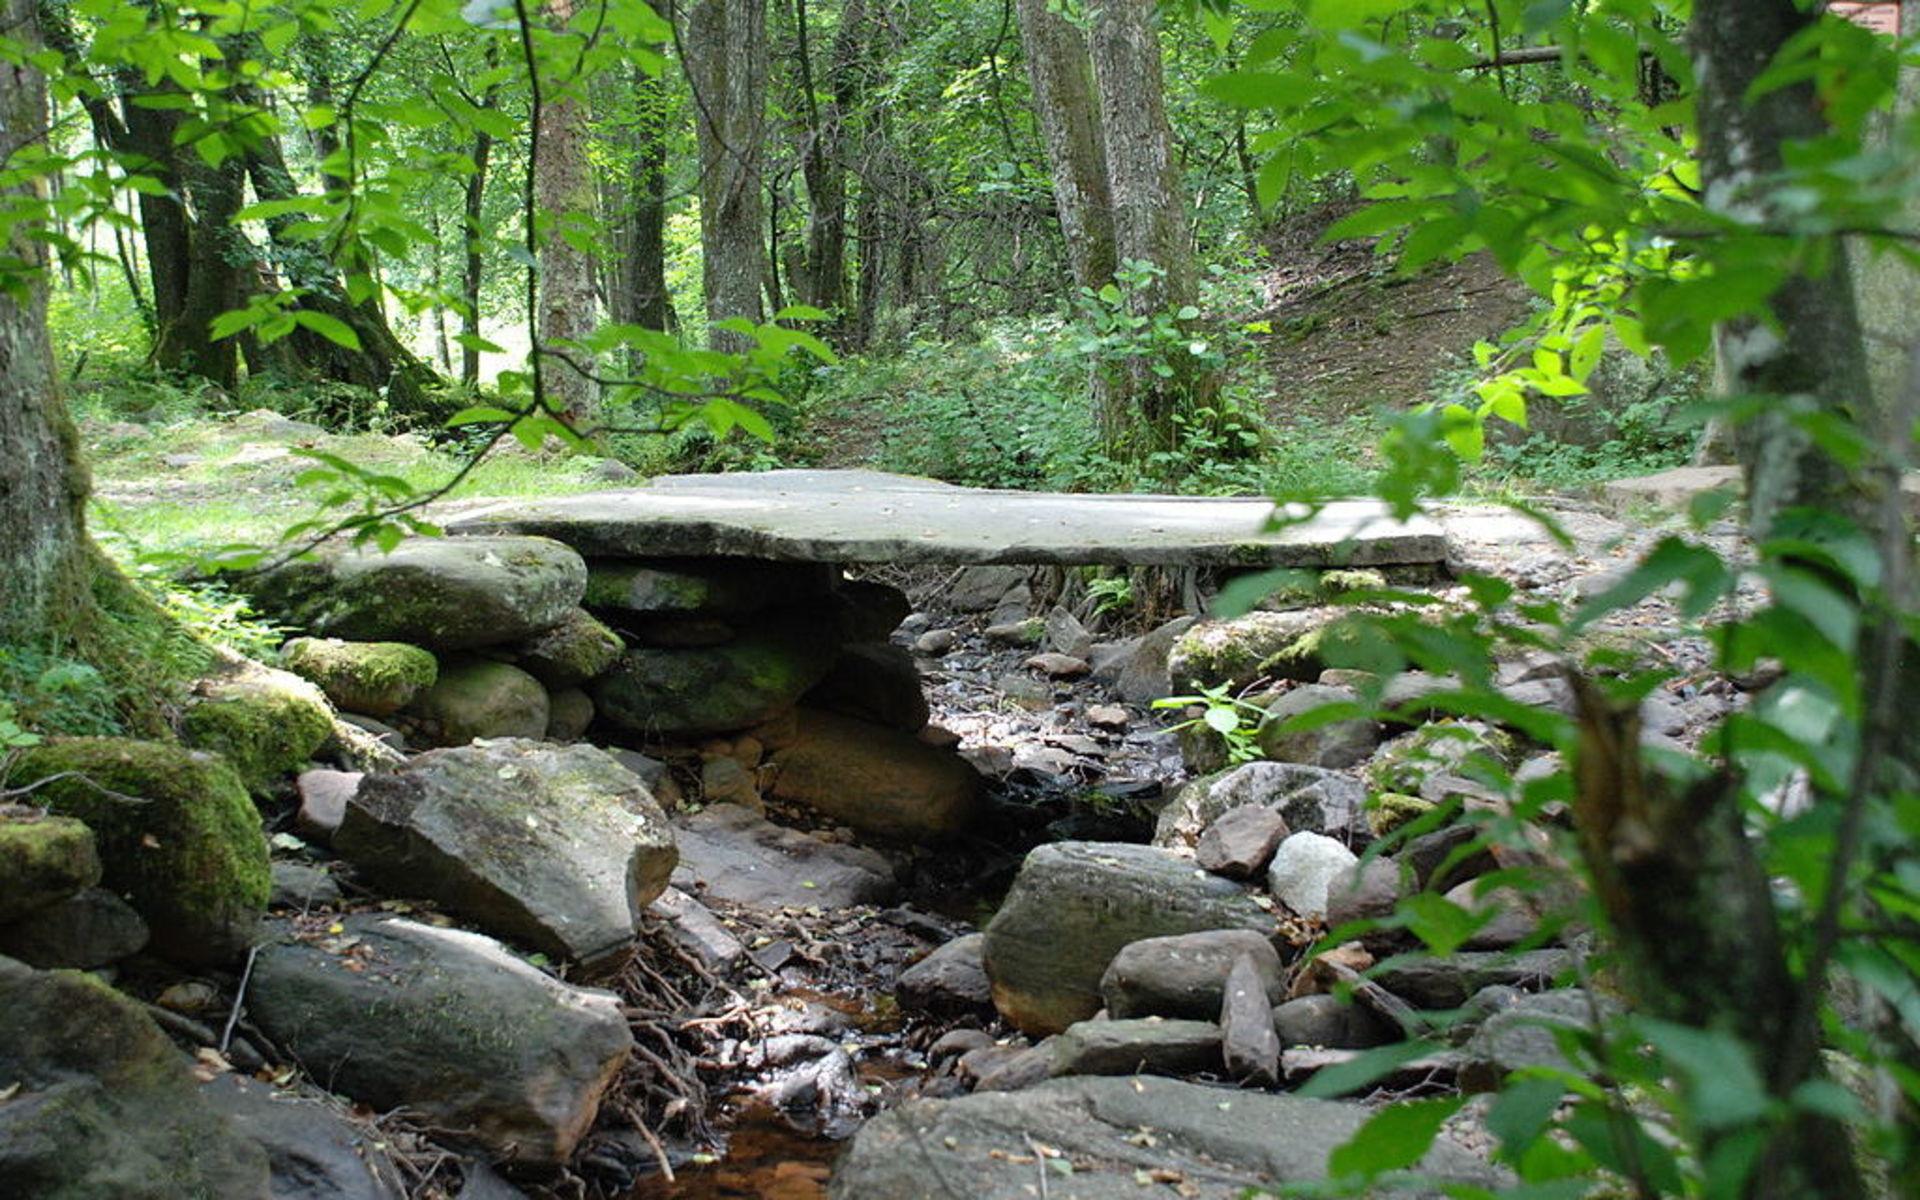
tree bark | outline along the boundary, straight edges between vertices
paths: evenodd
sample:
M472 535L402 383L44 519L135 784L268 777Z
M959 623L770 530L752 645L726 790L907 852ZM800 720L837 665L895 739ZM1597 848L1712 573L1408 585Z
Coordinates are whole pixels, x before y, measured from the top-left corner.
M1048 0L1018 0L1019 26L1033 97L1034 114L1046 149L1058 216L1076 286L1097 289L1111 280L1118 263L1106 144L1087 45L1079 30L1049 6Z
M673 326L672 299L667 285L665 240L669 104L664 80L635 68L632 77L633 98L637 110L632 139L632 164L620 187L613 188L621 218L617 231L618 253L609 305L615 321L663 331Z
M761 297L765 273L765 211L762 176L767 39L764 0L700 0L688 10L685 44L685 66L693 95L700 160L700 207L703 253L703 281L709 323L735 317L763 321ZM744 335L712 331L709 343L718 350L741 350L752 343Z
M588 116L584 100L572 92L573 80L545 80L535 175L536 209L549 226L540 246L539 311L536 318L536 337L543 348L588 337L597 323L592 256L581 244L590 233L593 199L592 178L587 156ZM598 405L599 384L565 360L549 357L542 364L546 394L553 409L579 428L592 423ZM563 27L572 16L572 0L548 0L545 11L555 28ZM568 348L565 354L589 372L596 367L579 348Z
M1164 108L1164 79L1153 0L1105 0L1094 10L1089 46L1100 104L1116 255L1121 263L1151 263L1160 272L1135 286L1128 297L1133 315L1150 317L1195 303L1198 286L1171 131ZM1175 376L1166 379L1152 369L1162 361L1156 354L1131 357L1106 397L1110 438L1135 451L1172 446L1175 415L1181 404L1206 397L1215 385L1187 355L1171 355Z
M462 321L461 383L469 391L479 384L481 351L476 343L480 337L481 289L484 276L484 251L483 222L485 197L494 138L487 132L476 129L469 153L474 168L465 185L463 201L463 232L464 258L461 283ZM479 107L491 110L497 102L498 85L487 89ZM487 60L490 68L495 62L495 53L490 46Z
M52 630L85 598L90 565L83 517L88 483L80 461L77 435L55 390L53 361L46 331L44 282L35 276L19 292L0 288L0 445L6 448L0 455L0 645L22 647L44 644ZM0 60L0 140L0 152L11 151L16 132L43 129L48 119L43 79L34 69ZM32 45L37 15L32 0L5 0L1 9L9 35ZM35 272L44 267L44 250L18 227L9 250Z
M847 317L847 190L845 157L848 146L845 126L861 92L860 56L866 16L864 0L849 0L843 7L830 54L825 83L830 98L825 106L817 105L807 29L808 14L805 0L795 0L803 90L808 98L808 131L802 154L802 170L810 200L805 239L805 269L798 283L802 301L836 315L836 321L844 323Z

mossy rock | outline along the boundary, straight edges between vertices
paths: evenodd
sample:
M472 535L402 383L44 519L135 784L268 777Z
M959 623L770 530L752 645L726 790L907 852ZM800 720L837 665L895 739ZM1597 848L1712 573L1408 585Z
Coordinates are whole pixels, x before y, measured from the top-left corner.
M762 618L730 644L696 649L630 648L613 670L595 682L591 694L601 720L632 733L650 737L678 737L730 732L757 726L792 708L801 696L827 676L839 654L839 645L813 622L800 617Z
M573 609L560 624L520 645L516 650L515 664L550 689L559 690L579 687L610 669L625 649L625 643L617 633L582 609Z
M103 869L102 885L125 896L153 929L153 949L164 957L186 964L230 962L251 943L270 893L268 854L259 815L234 769L220 756L171 744L115 738L58 739L23 752L7 779L11 787L46 781L34 791L35 800L57 814L83 820L94 832Z
M257 794L271 791L274 785L304 766L333 732L334 713L320 689L294 673L244 663L233 668L226 676L202 681L182 718L182 739L192 746L220 753L234 766L249 789Z
M1380 570L1368 568L1340 568L1320 572L1316 577L1285 585L1277 589L1260 602L1261 609L1277 611L1314 605L1332 597L1356 592L1381 590L1388 587L1388 580Z
M478 738L542 738L546 733L551 715L549 694L534 677L512 665L485 660L453 661L444 666L435 685L421 696L409 713L425 739L439 746L463 746Z
M1269 678L1270 663L1288 653L1337 616L1321 609L1283 612L1254 611L1227 621L1204 621L1187 630L1175 643L1168 662L1171 685L1176 693L1225 686L1236 693L1263 678ZM1319 671L1316 665L1312 675L1288 674L1288 678L1314 679Z
M1433 811L1437 805L1420 797L1391 792L1377 794L1369 801L1366 812L1367 825L1376 838L1383 838L1406 825Z
M1513 734L1475 721L1445 721L1429 724L1386 742L1363 770L1370 789L1378 793L1419 794L1424 783L1434 777L1460 774L1478 757L1509 771L1517 763L1519 743Z
M83 822L70 818L43 816L26 809L17 817L0 808L0 925L65 899L100 882L102 870L93 835Z
M318 686L340 710L377 718L391 716L436 682L439 666L435 655L422 648L403 642L353 642L327 638L295 638L282 647L281 658L287 669Z

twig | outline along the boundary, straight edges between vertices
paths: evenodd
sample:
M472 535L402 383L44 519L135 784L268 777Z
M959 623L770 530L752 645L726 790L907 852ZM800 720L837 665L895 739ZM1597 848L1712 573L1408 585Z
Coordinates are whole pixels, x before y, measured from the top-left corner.
M239 1020L246 993L259 948L257 944L249 947L245 964L227 1020L220 1036L217 1048L223 1055L227 1052L236 1026Z

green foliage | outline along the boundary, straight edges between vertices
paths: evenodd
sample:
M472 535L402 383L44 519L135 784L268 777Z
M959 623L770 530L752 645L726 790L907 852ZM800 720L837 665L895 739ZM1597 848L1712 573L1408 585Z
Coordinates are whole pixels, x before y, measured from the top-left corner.
M1226 752L1228 764L1237 765L1258 760L1263 756L1257 735L1268 714L1258 705L1232 694L1230 683L1204 689L1196 694L1156 699L1151 706L1157 709L1182 709L1200 707L1199 715L1170 727L1171 731L1206 730L1219 739Z

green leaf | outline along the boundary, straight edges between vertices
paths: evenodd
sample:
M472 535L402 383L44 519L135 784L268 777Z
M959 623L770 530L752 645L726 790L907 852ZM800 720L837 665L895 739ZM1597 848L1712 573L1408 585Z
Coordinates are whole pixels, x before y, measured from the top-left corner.
M328 314L300 308L291 314L294 322L333 343L349 350L358 351L362 348L358 334L346 323Z
M1487 1129L1502 1141L1503 1156L1511 1161L1523 1154L1545 1131L1566 1093L1565 1085L1560 1080L1543 1077L1520 1077L1510 1081L1489 1110L1486 1119Z
M1464 1096L1397 1102L1379 1110L1349 1141L1334 1150L1328 1160L1329 1174L1338 1177L1357 1175L1369 1180L1387 1172L1411 1167L1427 1154L1445 1121L1457 1112L1467 1100Z

